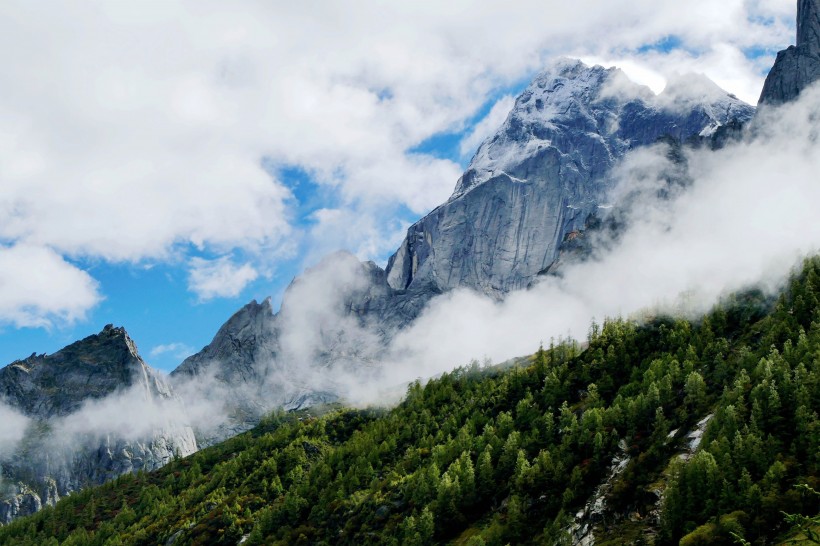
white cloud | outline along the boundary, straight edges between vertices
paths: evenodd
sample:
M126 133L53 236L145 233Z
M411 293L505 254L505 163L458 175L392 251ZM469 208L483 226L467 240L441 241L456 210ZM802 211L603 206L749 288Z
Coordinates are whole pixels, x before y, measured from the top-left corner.
M207 260L200 258L192 258L189 263L189 290L197 294L201 301L206 301L218 297L232 297L238 295L247 284L258 278L258 272L248 263L238 266L232 262L230 257L226 256L213 260Z
M463 157L475 153L482 142L494 134L506 119L513 107L516 99L510 95L505 95L496 101L486 116L476 124L470 133L464 137L460 143L460 152Z
M773 294L800 259L820 250L820 225L816 220L816 204L820 199L816 173L820 170L820 147L815 120L820 119L820 85L796 102L776 110L763 111L746 140L717 151L686 149L691 185L675 190L669 199L659 199L657 190L667 184L666 173L675 172L665 145L639 149L629 154L613 173L620 182L613 194L636 196L626 215L627 228L588 262L563 266L563 277L544 277L531 288L510 293L502 303L463 288L434 298L416 321L398 333L384 348L381 323L368 330L350 311L349 301L369 301L349 295L367 286L364 269L349 256L335 256L301 277L290 292L277 322L281 345L288 355L265 372L275 386L303 383L315 389L337 389L355 404L381 400L385 389L400 396L403 382L434 376L475 359L489 358L497 362L534 352L540 342L569 335L583 340L593 318L643 317L666 312L695 318L731 292L755 286Z
M97 283L85 272L64 260L60 255L47 248L22 244L9 247L0 246L0 323L8 323L20 327L49 327L55 324L67 324L83 318L86 312L101 300Z
M191 355L195 352L195 349L186 344L179 342L173 342L171 343L158 345L151 349L150 354L151 357L158 357L166 354L170 354L176 359L181 360Z
M23 437L30 421L27 417L24 416L16 410L0 402L0 456L6 456L11 454L16 448L17 444Z
M582 56L585 63L620 67L634 82L649 86L655 93L660 93L666 86L668 81L681 74L694 73L704 74L722 88L750 104L756 104L761 91L763 79L761 63L769 70L773 59L768 58L755 60L748 59L737 46L724 43L717 43L709 51L696 55L678 49L669 53L650 52L632 55L628 58L587 56Z
M785 1L760 1L582 0L573 3L524 0L511 5L485 1L428 2L274 3L249 0L238 4L172 1L142 5L101 1L36 3L14 0L0 5L0 88L0 215L0 239L13 243L47 247L64 256L119 261L168 260L184 264L190 245L223 255L239 248L250 253L258 270L287 251L293 227L289 190L259 167L263 156L280 165L298 165L314 175L321 188L335 188L341 200L332 207L371 219L360 225L381 225L398 206L420 214L446 200L459 174L455 163L408 152L435 133L461 127L494 92L539 68L549 56L572 53L608 59L623 59L622 53L674 34L699 56L647 54L639 62L656 71L663 66L683 73L694 64L729 90L749 99L762 82L762 75L737 55L743 46L784 47L792 38ZM380 241L370 233L350 234L371 238L362 252L380 252L395 235L391 231ZM774 18L772 24L760 24L761 17Z

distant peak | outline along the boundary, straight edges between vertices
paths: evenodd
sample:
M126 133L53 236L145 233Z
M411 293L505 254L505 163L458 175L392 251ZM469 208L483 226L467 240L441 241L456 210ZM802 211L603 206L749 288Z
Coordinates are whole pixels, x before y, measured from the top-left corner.
M106 324L100 334L100 335L115 336L126 336L128 335L124 327L121 326L117 327L112 324Z
M557 75L564 77L573 77L584 71L592 69L581 60L567 57L559 57L552 62L551 65L541 72L542 76L551 78Z
M6 392L8 402L28 415L49 418L55 415L65 415L77 410L88 398L102 398L118 390L128 388L136 384L146 385L149 380L149 370L139 355L136 345L123 328L108 324L101 331L69 345L50 355L33 355L24 360L15 362L0 371L0 392ZM54 390L53 385L59 385L59 389Z
M573 80L586 77L591 73L604 72L608 70L599 65L589 66L580 60L566 57L560 57L554 60L534 77L529 87L532 88L543 88L544 84L559 79Z

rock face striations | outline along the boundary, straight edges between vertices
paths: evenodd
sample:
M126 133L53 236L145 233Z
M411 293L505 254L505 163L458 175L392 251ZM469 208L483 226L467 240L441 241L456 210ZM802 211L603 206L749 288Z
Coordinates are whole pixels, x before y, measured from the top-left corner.
M182 410L168 383L141 360L134 343L124 329L109 325L101 332L74 343L51 355L34 355L0 369L0 402L29 420L23 439L13 451L0 453L0 523L31 513L69 493L90 484L97 484L124 473L158 468L176 456L183 456L196 451L197 447L192 429L178 424L176 419L163 417L162 412Z
M466 286L497 298L512 290L528 287L536 275L556 260L561 242L571 233L583 230L588 219L596 212L612 185L611 168L631 149L655 143L663 135L681 142L693 136L709 134L731 121L746 122L755 111L702 76L689 76L671 82L662 94L655 96L649 89L633 83L618 69L586 66L579 61L563 60L538 76L516 101L515 106L500 130L482 144L449 200L409 229L407 237L387 266L389 285L400 291L422 283L443 291Z
M269 302L248 304L221 328L210 345L184 362L172 375L177 382L208 376L237 393L235 399L256 398L272 405L301 406L331 398L338 390L329 378L334 374L315 372L330 368L367 369L397 330L413 321L433 297L457 288L473 289L500 300L510 291L527 287L556 260L565 240L584 228L603 205L613 183L612 168L630 150L655 143L661 138L678 143L711 135L726 127L742 125L754 115L754 109L700 76L692 75L673 80L661 95L630 81L620 70L588 66L579 61L562 59L537 76L519 98L501 129L482 144L449 200L409 228L406 237L384 270L372 263L361 263L349 254L337 253L296 279L286 292L279 314L274 314Z
M802 91L820 78L820 0L798 0L797 31L796 45L788 48L778 53L776 61L765 82L759 104L776 105L791 101L797 97Z

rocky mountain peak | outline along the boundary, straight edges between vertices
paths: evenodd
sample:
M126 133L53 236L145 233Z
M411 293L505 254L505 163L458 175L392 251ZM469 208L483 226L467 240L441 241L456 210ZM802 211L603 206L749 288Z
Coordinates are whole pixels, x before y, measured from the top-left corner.
M820 0L799 0L797 7L797 29L796 44L778 53L776 61L765 82L759 104L776 105L794 100L802 91L820 78Z
M670 78L664 91L658 96L647 87L634 82L620 69L589 66L578 60L562 58L537 75L516 101L514 107L498 132L480 146L467 170L457 183L450 201L456 200L491 178L511 173L524 159L551 148L576 157L576 162L593 160L597 144L606 144L611 161L633 147L649 144L665 133L681 140L705 130L709 132L732 119L747 119L753 112L752 108L724 90L703 74L679 74Z
M472 189L507 170L524 156L551 145L554 131L561 125L569 125L583 129L592 129L595 125L594 116L588 107L598 98L605 83L616 69L605 69L600 66L590 67L578 60L561 58L537 75L516 100L513 108L501 129L490 139L482 143L464 174L458 181L450 200L458 199Z
M124 390L138 383L144 384L150 393L162 394L166 389L156 380L139 354L136 345L124 328L107 325L99 334L91 335L64 348L51 355L32 355L26 359L17 361L0 370L0 399L29 416L44 419L70 414L78 409L88 399L100 399L118 390Z
M177 380L215 373L215 378L228 383L258 383L261 379L260 372L254 364L262 349L273 336L273 313L270 297L259 303L254 299L239 310L221 327L211 342L198 353L187 358L170 374Z
M679 143L693 137L708 136L725 124L748 122L755 110L701 75L684 75L671 80L667 90L659 95L629 79L620 69L586 65L578 60L560 59L538 75L517 100L501 128L481 145L448 201L411 227L403 244L388 263L387 278L390 287L401 291L424 285L441 292L465 286L499 299L509 291L526 287L557 258L561 244L569 233L583 231L612 185L611 168L632 149L656 143L663 136Z
M61 497L88 485L101 483L125 473L155 469L167 463L176 455L187 455L197 450L193 429L170 418L159 419L159 413L182 411L178 400L163 376L150 368L141 358L136 345L124 328L108 324L99 333L87 337L51 354L32 355L0 369L0 403L10 406L34 421L48 424L45 428L29 427L23 440L0 460L0 480L8 485L0 491L0 524L34 512L46 505L52 505ZM133 418L134 422L121 431L121 424L104 424L111 415L89 418L89 411L115 414L115 421L121 417ZM142 410L148 408L152 415L146 423Z

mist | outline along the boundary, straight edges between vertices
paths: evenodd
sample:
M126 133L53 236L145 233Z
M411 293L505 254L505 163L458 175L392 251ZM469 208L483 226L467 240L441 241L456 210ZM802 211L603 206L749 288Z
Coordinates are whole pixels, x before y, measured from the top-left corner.
M383 360L378 384L391 385L436 375L477 358L498 362L535 352L539 344L564 335L584 339L593 319L600 321L607 317L632 317L663 313L693 318L709 310L722 297L740 289L758 287L771 294L777 291L800 259L817 251L820 241L816 205L820 200L820 146L817 138L820 109L820 87L805 92L797 103L761 111L743 140L718 151L686 149L689 182L664 200L657 197L671 170L678 168L668 160L668 146L660 145L634 151L615 169L612 202L618 204L628 193L634 199L626 210L628 229L617 241L605 241L598 248L608 248L584 263L566 266L561 277L544 277L531 289L512 293L500 304L470 290L458 290L433 300L418 320L395 336ZM349 383L351 400L373 400L374 386Z
M531 353L554 338L584 339L593 320L620 317L633 319L664 314L696 319L733 291L755 287L773 295L780 289L791 270L820 247L820 224L816 220L815 204L820 202L820 148L817 137L817 121L820 117L820 87L806 91L798 102L761 111L740 140L718 150L683 147L684 165L672 160L668 143L633 150L611 173L611 189L601 213L612 210L626 227L612 240L599 233L589 260L562 265L560 276L540 277L530 289L509 293L502 302L464 288L433 298L415 321L396 331L363 316L351 302L371 302L367 280L373 269L345 253L332 255L298 278L289 290L276 320L280 345L271 350L276 356L262 366L262 387L251 393L244 387L220 385L263 408L271 408L300 393L320 391L334 393L351 405L397 403L409 382L430 378L475 360L501 362ZM712 85L671 91L668 107L699 93L712 93Z
M188 382L174 381L175 396L153 397L142 387L86 403L80 411L51 423L58 444L79 449L108 436L132 442L195 430L201 447L246 429L265 412L308 393L330 393L350 405L387 404L398 402L408 382L429 378L476 360L499 362L533 353L540 344L559 337L585 338L592 321L616 316L636 319L661 313L696 318L733 291L755 286L774 294L801 259L820 248L820 224L816 220L815 204L820 202L818 124L820 117L820 88L813 88L794 103L760 112L743 139L718 151L686 148L686 172L669 158L669 145L661 144L634 151L614 169L610 201L628 226L616 239L599 241L587 262L563 265L560 276L541 277L530 289L510 293L502 302L463 288L434 298L413 323L397 331L372 321L353 307L355 301L370 301L372 289L366 278L377 270L347 254L334 254L300 277L288 291L281 311L273 321L277 343L267 349L272 358L259 364L250 381L229 383L207 374ZM7 456L22 438L29 421L13 410L0 405L0 442ZM685 183L669 185L669 177L685 177ZM316 404L334 397L311 397Z
M23 437L30 420L16 410L0 402L0 457L7 456L9 453Z

